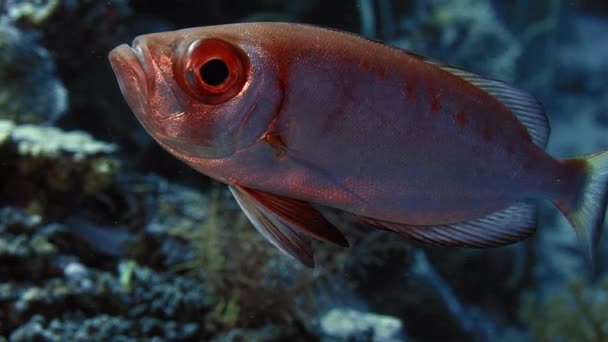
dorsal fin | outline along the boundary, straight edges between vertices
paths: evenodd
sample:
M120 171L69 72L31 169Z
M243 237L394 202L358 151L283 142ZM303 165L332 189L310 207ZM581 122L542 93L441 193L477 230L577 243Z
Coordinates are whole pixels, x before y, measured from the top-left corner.
M411 54L414 56L445 71L457 76L478 87L496 98L515 114L520 121L527 129L534 144L544 149L547 143L550 131L549 124L542 105L536 98L524 91L518 89L507 83L480 75L460 68L452 65L444 64L415 54Z
M502 246L517 242L524 239L534 233L536 224L535 206L528 203L518 203L507 208L475 220L453 224L434 226L420 226L389 222L366 218L359 218L363 221L398 233L414 240L430 243L456 247L470 247L481 248Z

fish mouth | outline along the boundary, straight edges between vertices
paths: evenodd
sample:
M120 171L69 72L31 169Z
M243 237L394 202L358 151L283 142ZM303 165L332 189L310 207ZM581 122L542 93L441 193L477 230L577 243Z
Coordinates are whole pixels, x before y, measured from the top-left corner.
M113 49L108 56L111 65L117 79L121 91L130 108L141 121L145 121L145 116L147 112L147 99L153 90L149 86L149 79L147 71L150 67L147 62L145 53L142 45L138 43L136 38L133 43L133 47L123 44Z

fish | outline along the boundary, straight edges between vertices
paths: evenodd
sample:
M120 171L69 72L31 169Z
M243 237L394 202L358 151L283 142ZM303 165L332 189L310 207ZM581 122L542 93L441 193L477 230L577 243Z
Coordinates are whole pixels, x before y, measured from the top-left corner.
M248 219L264 238L305 265L314 268L312 238L347 247L348 239L321 213L326 208L344 212L366 224L417 241L455 247L484 248L503 246L529 238L536 230L536 208L539 201L550 201L563 213L573 227L586 256L596 255L608 197L608 151L558 161L544 150L551 131L542 104L531 95L507 83L348 32L297 23L236 23L141 35L109 52L109 59L124 98L149 135L166 151L201 173L227 185Z

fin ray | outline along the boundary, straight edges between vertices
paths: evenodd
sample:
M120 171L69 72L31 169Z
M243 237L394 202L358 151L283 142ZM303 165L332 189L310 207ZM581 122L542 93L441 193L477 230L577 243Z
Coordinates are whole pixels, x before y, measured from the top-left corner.
M484 217L470 221L436 226L420 226L369 219L364 219L364 221L398 233L414 240L448 246L481 248L502 246L517 242L526 238L535 232L536 223L535 206L528 203L518 203Z
M283 252L297 259L303 264L309 267L314 267L314 262L313 253L310 240L289 227L270 213L264 208L257 205L254 199L245 193L230 185L230 189L238 203L249 220L262 236Z
M348 247L349 243L339 230L324 217L319 211L315 209L308 203L261 191L239 186L234 186L239 190L247 194L257 201L258 204L267 208L276 215L293 229L318 240L330 242L343 247Z
M495 97L515 114L519 120L527 129L534 144L544 149L546 146L550 132L549 124L542 105L538 100L526 92L516 88L505 82L483 76L460 68L455 66L446 64L420 56L414 55L439 68L461 78L470 83L476 86Z
M579 192L580 199L572 205L561 201L552 201L564 214L575 230L580 244L584 252L592 263L597 256L598 243L604 223L606 208L608 204L608 151L601 152L575 159L573 160L584 162L586 167L586 178Z
M313 251L309 237L331 242L341 246L348 247L348 242L342 234L319 212L308 203L236 185L229 186L237 202L260 234L283 252L294 257L308 267L314 267Z

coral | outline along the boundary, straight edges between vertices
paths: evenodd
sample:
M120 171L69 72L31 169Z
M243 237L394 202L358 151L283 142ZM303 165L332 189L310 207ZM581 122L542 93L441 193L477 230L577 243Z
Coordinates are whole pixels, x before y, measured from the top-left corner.
M7 10L7 16L13 21L18 21L25 20L34 24L40 24L49 18L57 8L61 2L60 0L6 0L5 6Z
M213 297L212 309L206 322L206 329L213 331L223 331L237 327L244 328L259 327L269 323L281 323L297 321L310 314L305 307L296 307L296 297L302 296L314 288L302 284L311 285L307 280L312 275L291 259L281 255L277 250L265 242L250 226L226 191L215 190L212 194L208 207L207 218L197 230L190 233L183 231L171 232L192 243L192 260L174 266L175 271L185 270L194 276L201 273L205 280L206 291Z
M220 210L218 197L211 199L211 209L204 211L205 197L193 191L155 178L137 177L141 181L129 183L132 187L123 187L125 191L138 189L152 211L148 217L156 223L132 237L140 239L140 253L150 255L161 253L163 269L188 259L199 253L222 253L223 259L201 259L187 267L190 277L143 267L133 260L123 259L122 255L137 254L133 249L120 251L111 257L101 256L99 248L89 248L91 241L81 235L85 219L71 219L62 224L47 224L38 215L28 215L17 209L4 209L0 218L0 242L1 279L0 294L0 333L17 340L37 337L52 340L71 340L89 335L102 337L110 333L131 338L154 337L172 340L178 336L200 339L207 334L237 336L300 336L308 333L301 322L291 327L283 323L308 319L310 312L296 297L314 289L312 281L298 282L298 277L309 279L310 272L292 272L302 268L287 257L278 258L278 252L260 239L258 235L237 212L233 202L224 196ZM221 249L199 250L189 244L204 242L188 240L183 234L196 233L202 228L208 231L225 232L209 241L210 245L202 244L203 248L219 243ZM100 270L114 264L115 273ZM164 224L182 224L181 229ZM226 229L236 222L236 230ZM157 244L145 244L157 238ZM204 268L215 263L217 268ZM216 218L208 221L207 216ZM194 226L193 222L204 226Z
M41 228L41 217L36 215L28 215L19 210L11 208L2 208L0 211L0 279L9 277L14 279L27 278L35 280L54 272L52 263L53 259L57 252L56 246L51 242L56 232L53 227Z
M114 1L110 2L94 0L82 0L78 1L70 0L6 0L4 4L0 3L4 10L7 19L20 25L25 24L32 26L42 27L52 21L57 21L57 16L73 13L85 9L89 15L81 20L88 21L90 25L94 20L105 20L100 17L110 14L113 10L122 14L128 14L129 9L125 1Z
M0 279L9 279L13 281L23 281L38 282L62 274L69 278L77 276L86 270L82 269L81 260L98 266L109 260L101 254L94 254L96 250L91 248L87 241L80 238L77 233L77 227L65 224L44 222L41 216L26 213L21 209L6 207L0 209Z
M403 324L400 320L393 317L385 316L346 309L335 308L326 313L321 319L320 325L325 335L341 340L356 341L391 341L395 342L404 340Z
M65 253L82 256L95 252L95 249L76 250L73 246L80 244L75 236L75 227L54 224L47 227L40 222L40 217L24 215L18 211L7 211L7 216L1 220L10 228L0 230L0 236L6 239L12 237L25 241L46 240L49 247L40 252L22 248L13 241L6 242L20 257L2 263L10 267L0 274L0 279L16 279L16 268L23 268L23 279L31 279L30 272L40 277L36 284L6 282L0 289L0 302L5 311L1 316L9 320L0 323L8 331L13 331L12 337L43 336L52 340L72 339L88 332L93 335L105 333L107 328L113 333L129 337L146 336L171 336L168 331L184 328L199 337L202 329L208 332L226 333L234 327L250 327L256 329L234 331L230 334L257 336L264 331L274 336L298 336L305 332L302 327L293 329L280 324L280 329L264 330L261 328L272 322L281 323L296 319L294 315L306 311L290 298L302 291L291 291L287 281L293 276L286 276L281 266L300 268L291 259L283 258L284 262L277 262L277 251L265 243L261 243L256 232L241 221L239 229L221 235L224 240L211 239L211 244L220 242L224 259L204 259L209 264L221 262L218 269L205 269L206 264L190 265L191 277L159 272L140 266L133 261L118 262L116 274L88 267L74 260L60 260L59 255ZM202 227L219 231L236 216L234 208L226 213L229 219L221 218L213 222L218 225ZM181 236L186 230L167 230L163 234L158 226L154 229L155 237ZM145 319L159 327L150 330L140 325ZM99 330L77 329L76 326L92 326L99 323ZM238 242L241 248L233 249L233 242ZM26 322L30 322L18 327L18 322ZM37 269L32 265L45 264ZM198 253L210 253L204 249ZM168 217L174 214L165 212ZM148 254L155 251L148 249Z
M118 192L128 206L125 210L126 221L133 221L129 225L137 227L137 232L141 234L140 238L132 243L127 254L132 258L143 264L158 268L169 269L192 258L192 251L189 240L183 237L193 236L207 219L208 215L209 197L205 194L185 186L170 182L160 176L125 173L117 181ZM154 249L154 254L149 250Z
M151 341L174 341L195 340L196 336L200 333L197 324L193 323L182 324L177 321L154 318L130 319L119 316L103 315L92 317L81 316L48 319L41 315L33 315L28 322L13 331L10 335L10 341L29 341L33 340L56 341L117 341L145 339Z
M126 0L103 1L99 0L58 0L59 4L53 7L51 13L43 20L33 23L29 17L23 17L17 20L14 25L22 29L37 32L44 47L52 54L56 68L69 94L69 108L58 123L65 128L86 130L101 139L118 143L128 139L126 146L132 142L140 142L133 135L136 122L121 97L106 56L114 45L132 40L136 34L162 29L153 24L147 25L139 22L132 27L125 24L125 20L132 12ZM47 3L51 0L35 0L21 1L17 0L9 6L19 7L17 3Z
M530 335L537 341L605 341L608 337L608 276L606 276L595 284L579 279L570 280L567 285L552 289L549 293L543 295L529 294L523 297L520 316L521 320L528 326Z
M80 277L50 278L39 285L4 283L0 289L0 301L3 309L2 330L11 328L19 322L25 322L39 315L49 320L85 320L84 316L93 316L102 321L108 316L122 316L116 320L137 322L142 325L130 333L130 336L153 336L166 328L187 330L192 334L197 333L208 306L209 300L204 289L199 281L171 274L161 274L145 268L136 266L130 270L126 287L123 273L114 274L93 269L81 273ZM64 333L77 334L69 324L60 329L68 329ZM14 331L28 330L28 323ZM58 328L51 323L46 329L50 331ZM72 338L64 335L63 340ZM143 324L151 327L143 328Z
M398 248L387 242L390 238L382 239L368 237L354 240L352 250L339 250L322 244L317 248L319 264L313 272L283 254L267 242L252 228L227 190L223 187L212 190L209 198L195 191L152 177L147 186L141 186L142 180L132 182L136 188L145 189L144 200L149 215L145 227L146 234L158 244L163 256L161 264L175 272L200 279L211 299L211 309L207 316L205 330L223 333L232 329L258 329L269 324L307 326L316 309L331 300L331 295L314 299L316 291L324 292L323 287L340 287L339 274L344 274L354 269L362 269L367 265L381 262L388 251L407 249L407 244L402 241ZM133 257L142 262L154 262L148 256L150 252L137 252ZM148 251L144 244L151 239L142 239L133 250ZM283 337L291 333L285 329ZM299 327L300 334L305 332Z
M30 31L20 31L9 23L4 17L0 17L0 82L3 86L0 90L0 118L7 118L19 123L55 123L67 109L67 92L60 79L56 76L55 65L48 51L39 45L37 33Z
M169 273L160 273L127 260L117 263L115 273L99 269L117 261L102 255L95 249L88 248L89 244L79 239L78 227L72 223L62 224L44 222L39 215L29 215L18 209L5 208L0 211L0 335L11 336L11 340L29 339L36 337L52 340L72 340L86 336L105 336L102 341L113 334L122 335L133 338L154 337L164 340L183 339L201 335L201 321L209 311L210 298L201 279L192 279Z
M0 203L11 203L30 208L33 213L57 216L63 211L69 210L69 202L73 203L83 196L93 195L109 187L118 168L118 161L109 155L116 149L114 145L97 141L84 132L65 132L53 127L43 127L31 125L16 125L12 122L0 120L0 157L7 164L0 170L0 174L7 185L0 190ZM61 203L68 205L62 211L55 207ZM69 197L72 201L58 198Z
M21 155L36 158L56 158L62 155L68 155L76 161L82 160L88 156L92 156L100 154L107 154L115 151L115 145L94 140L89 134L81 131L66 132L54 127L43 127L32 125L21 125L13 127L10 135L12 144L16 145L17 152ZM6 126L10 126L10 123L5 123Z
M368 232L368 234L352 229L352 224L342 215L332 216L332 220L338 221L341 228L348 230L352 249L342 249L323 243L315 246L317 263L315 270L309 270L265 241L249 223L227 190L223 187L212 190L208 200L205 219L195 231L170 229L173 238L180 238L190 243L191 252L189 260L172 266L174 271L180 273L185 272L194 277L202 277L207 291L213 299L212 308L207 318L206 329L210 331L223 332L232 330L245 331L272 325L299 327L296 331L300 334L312 329L315 315L320 308L333 306L335 299L335 290L342 296L357 286L356 281L342 281L348 274L358 274L362 277L367 274L366 268L372 265L382 265L388 256L408 254L409 250L407 242L394 238L389 234ZM284 330L279 336L289 336L292 332Z

